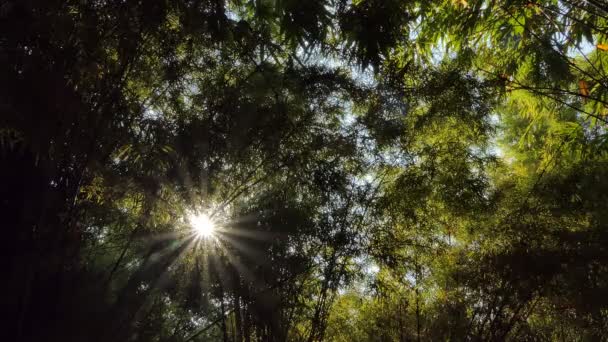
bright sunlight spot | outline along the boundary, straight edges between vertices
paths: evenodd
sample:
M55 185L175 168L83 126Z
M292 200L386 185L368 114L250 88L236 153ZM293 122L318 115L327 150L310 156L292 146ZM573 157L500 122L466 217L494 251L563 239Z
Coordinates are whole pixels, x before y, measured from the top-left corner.
M189 215L188 219L190 223L193 228L196 235L201 238L207 238L211 237L214 233L215 227L214 223L208 215L200 213L196 213Z

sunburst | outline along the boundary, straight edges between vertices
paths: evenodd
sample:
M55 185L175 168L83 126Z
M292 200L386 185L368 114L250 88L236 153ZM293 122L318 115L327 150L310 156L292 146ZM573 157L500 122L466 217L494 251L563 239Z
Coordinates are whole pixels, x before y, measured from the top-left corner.
M216 231L216 226L214 222L207 214L203 213L194 213L188 216L188 220L196 236L200 238L207 239L213 237Z

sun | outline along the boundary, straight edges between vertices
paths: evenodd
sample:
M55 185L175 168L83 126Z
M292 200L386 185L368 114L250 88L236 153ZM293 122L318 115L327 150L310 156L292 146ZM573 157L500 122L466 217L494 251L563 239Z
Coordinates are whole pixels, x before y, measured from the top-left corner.
M193 229L195 234L200 238L209 238L213 236L215 232L215 224L208 215L201 213L196 213L189 215L188 220Z

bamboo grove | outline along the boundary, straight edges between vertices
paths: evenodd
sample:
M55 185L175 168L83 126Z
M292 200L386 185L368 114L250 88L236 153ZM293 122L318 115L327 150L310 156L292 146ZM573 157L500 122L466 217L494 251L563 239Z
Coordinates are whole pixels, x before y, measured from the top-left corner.
M305 341L608 341L608 3L601 0L4 0L0 1L0 207L3 244L0 287L3 311L1 336L2 341ZM205 213L204 223L216 229L205 237L193 233L192 213Z

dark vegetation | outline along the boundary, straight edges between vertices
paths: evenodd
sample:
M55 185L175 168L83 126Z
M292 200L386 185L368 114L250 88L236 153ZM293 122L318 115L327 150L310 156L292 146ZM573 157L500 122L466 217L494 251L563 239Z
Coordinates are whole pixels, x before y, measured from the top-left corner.
M2 341L599 341L608 340L608 6L603 0L132 0L0 0L0 184ZM191 213L206 213L218 227L211 238L192 234Z

